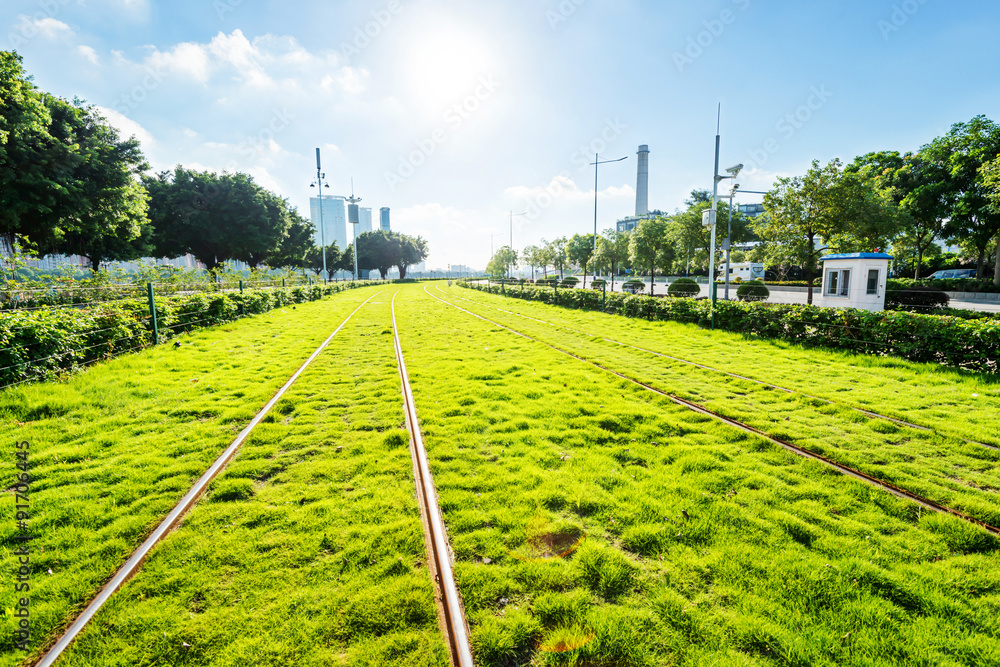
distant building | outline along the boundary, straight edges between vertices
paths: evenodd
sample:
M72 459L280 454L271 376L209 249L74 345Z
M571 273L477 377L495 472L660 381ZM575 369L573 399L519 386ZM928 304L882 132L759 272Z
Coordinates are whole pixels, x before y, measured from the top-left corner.
M760 215L764 212L764 204L742 204L738 205L739 212L744 215L750 217L756 217Z
M390 224L390 210L387 206L380 209L380 229L383 231L391 231Z
M617 222L617 231L621 233L629 232L636 228L639 222L643 220L650 219L666 215L665 213L659 210L655 210L642 215L625 218Z
M359 214L359 223L357 226L356 234L359 235L373 231L373 223L372 208L360 208Z
M311 219L316 229L315 242L317 246L322 246L324 239L327 246L335 242L341 250L345 249L348 245L345 205L345 198L337 196L323 196L322 201L322 232L320 220L320 198L316 197L310 199Z

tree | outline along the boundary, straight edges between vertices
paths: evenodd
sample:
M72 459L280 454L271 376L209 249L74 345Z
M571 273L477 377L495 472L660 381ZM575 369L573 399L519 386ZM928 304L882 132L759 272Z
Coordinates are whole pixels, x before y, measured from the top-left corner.
M556 252L552 243L548 242L543 237L541 244L538 248L538 252L536 260L543 271L543 278L547 280L547 267L556 265Z
M539 265L540 259L539 260L540 251L538 247L533 245L529 245L522 250L522 259L531 269L531 279L533 283L535 279L535 268Z
M948 174L940 165L928 160L921 154L907 153L903 155L893 151L873 153L857 158L847 171L857 173L872 182L875 187L886 192L899 210L902 238L896 240L895 245L912 249L916 256L914 279L919 279L924 256L944 232L948 211Z
M355 272L354 245L349 245L340 255L337 270L344 271L349 273L356 278Z
M566 237L562 237L548 243L547 253L551 259L550 264L556 268L560 274L560 280L564 279L564 272L568 262L567 251L568 241Z
M176 257L191 252L213 273L222 262L234 259L245 261L254 269L267 258L279 254L281 244L290 226L287 202L257 185L249 175L192 171L179 166L172 172L163 172L144 181L150 196L150 218L154 226L153 243L157 256Z
M275 255L268 259L268 264L273 267L304 268L311 268L307 263L307 259L314 246L315 227L312 222L302 217L295 209L289 208L288 213L290 223L286 235L282 240Z
M356 242L358 257L358 267L360 272L378 270L384 281L391 267L395 265L398 255L398 247L390 232L379 230L358 235Z
M399 256L395 262L400 274L400 279L405 279L409 267L422 261L428 256L428 243L420 236L414 237L394 232L389 232L397 238Z
M60 233L45 250L53 253L85 256L96 273L104 261L129 261L148 254L152 232L147 215L148 204L146 192L139 181L140 175L148 166L135 137L121 141L117 130L109 125L96 109L45 95L44 99L51 116L50 134L63 146L69 147L64 164L65 194L49 214L58 225Z
M625 232L620 232L615 229L606 229L598 240L598 249L594 261L605 267L610 268L612 283L612 292L614 288L616 275L622 264L629 260L629 234Z
M336 241L325 248L325 259L327 275L325 280L332 280L337 271L341 269L341 258L342 254ZM323 274L324 261L323 248L314 245L308 249L303 263L305 267L312 271L319 277ZM351 269L353 272L353 265Z
M673 247L669 242L667 234L667 221L659 217L654 219L642 220L630 234L630 258L636 266L649 267L651 276L650 295L653 295L653 285L655 281L655 272L658 265L662 266L671 262L673 258Z
M517 253L508 246L503 246L493 256L487 266L487 273L495 279L500 279L506 276L508 267L517 267Z
M938 138L921 148L921 154L948 174L948 199L950 216L945 231L949 238L969 243L976 250L978 276L984 276L988 251L994 242L1000 241L1000 211L991 206L990 189L987 180L989 169L986 165L1000 156L1000 126L983 116L977 116L967 123L956 123L946 136ZM1000 285L1000 269L995 269L994 281Z
M587 268L594 254L594 235L590 234L583 235L575 234L569 241L566 247L566 253L570 261L582 267L584 276L583 283L583 288L586 288Z
M808 288L807 303L813 302L813 278L821 253L829 248L842 251L869 250L886 246L896 230L898 218L890 200L857 174L843 172L842 163L835 159L824 167L816 160L805 176L779 178L775 189L769 192L764 199L765 215L758 217L752 226L764 241L782 247L782 253L804 266Z

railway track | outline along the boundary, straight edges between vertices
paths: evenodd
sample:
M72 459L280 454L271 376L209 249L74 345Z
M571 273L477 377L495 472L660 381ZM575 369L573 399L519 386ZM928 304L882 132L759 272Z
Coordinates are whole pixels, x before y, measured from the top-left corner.
M943 433L932 428L836 401L720 369L657 351L622 342L608 337L600 336L602 341L665 359L752 383L792 395L797 395L831 405L842 407L870 418L886 421L900 426L938 435L956 438L966 443L1000 452L1000 447L954 435ZM442 294L484 307L491 308L499 312L535 322L584 337L593 338L594 334L483 303L463 297L451 295L435 286Z
M149 554L192 509L210 484L233 460L253 430L266 416L303 373L362 308L383 292L374 294L357 307L338 327L306 360L255 416L192 487L100 591L76 617L70 625L47 651L34 663L36 667L49 667L55 663L92 619L95 615L124 584L136 574Z
M410 433L410 448L413 461L418 500L420 505L429 560L438 590L439 617L451 654L452 662L455 667L474 667L469 638L469 631L462 602L455 583L451 560L451 554L423 441L415 404L411 389L400 339L395 310L395 298L397 293L392 298L392 319L395 349L403 396L407 428Z
M769 434L754 427L715 412L703 406L661 390L635 378L585 358L550 343L534 338L507 325L470 311L435 295L424 287L425 294L436 300L471 316L503 329L520 337L545 346L555 351L592 366L667 399L694 412L709 417L746 433L754 434L779 447L804 458L818 461L840 473L898 497L908 499L927 509L956 517L975 525L1000 538L1000 528L930 499L874 477L856 469Z

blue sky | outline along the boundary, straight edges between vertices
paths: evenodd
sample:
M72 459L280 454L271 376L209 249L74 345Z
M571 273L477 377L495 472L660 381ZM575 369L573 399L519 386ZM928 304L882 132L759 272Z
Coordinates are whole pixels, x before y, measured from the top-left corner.
M0 10L0 48L18 50L39 87L67 98L80 97L105 109L110 121L139 139L157 171L177 164L204 169L246 171L308 213L309 184L315 176L314 149L321 147L332 194L348 194L352 176L365 206L393 208L393 228L429 239L432 267L461 263L484 266L493 234L499 246L508 236L508 211L530 213L515 219L514 247L593 229L593 152L627 162L601 167L599 228L633 212L637 145L650 145L650 207L674 211L693 188L711 188L717 104L722 104L722 166L744 162L743 189L767 190L776 176L803 173L812 160L845 159L874 150L912 150L981 113L999 121L1000 5L988 0L815 0L807 2L748 0L701 2L618 0L386 0L345 2L218 0L6 0Z

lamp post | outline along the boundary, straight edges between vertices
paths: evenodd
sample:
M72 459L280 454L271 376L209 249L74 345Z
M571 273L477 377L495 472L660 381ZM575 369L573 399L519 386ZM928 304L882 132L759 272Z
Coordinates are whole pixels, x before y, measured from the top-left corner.
M355 280L359 279L358 265L357 226L360 222L359 211L357 205L362 199L354 195L353 177L352 179L352 192L351 197L345 200L351 205L348 209L349 214L348 218L353 227L354 261L354 270Z
M513 224L512 226L513 217L518 216L524 216L528 213L522 213L514 214L513 211L510 211L510 245L509 247L512 254L513 254L513 232L512 234ZM511 255L511 263L509 266L509 278L513 280L512 269L514 259Z
M626 160L628 156L613 160L600 161L599 154L595 154L595 163L591 163L595 168L595 196L594 219L594 238L593 253L596 257L597 251L597 230L598 208L598 165L619 162ZM596 280L596 266L594 266L594 272L593 279Z
M718 188L719 182L728 178L735 179L743 168L744 164L739 164L726 170L729 176L719 175L720 150L721 108L720 103L719 112L719 121L715 144L715 152L712 205L710 211L706 211L703 217L703 224L711 230L710 241L709 272L709 290L711 298L715 282L715 253L717 218ZM714 325L714 301L713 303L713 327Z
M320 148L316 147L317 181L311 184L310 187L318 188L319 210L320 228L321 236L323 269L324 283L328 278L326 259L325 228L323 221L323 187L329 189L329 184L324 182L325 174L321 170Z

